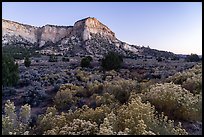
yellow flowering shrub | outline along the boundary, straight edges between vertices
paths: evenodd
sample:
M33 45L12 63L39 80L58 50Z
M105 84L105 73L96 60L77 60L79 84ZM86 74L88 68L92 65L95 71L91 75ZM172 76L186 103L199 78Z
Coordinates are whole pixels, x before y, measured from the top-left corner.
M58 127L54 127L53 129L45 131L44 134L45 135L94 135L98 132L98 128L96 123L94 121L92 124L92 122L79 119L74 119L72 123L67 124L60 128Z
M25 105L21 107L20 112L16 114L14 103L13 103L8 100L5 105L5 114L2 115L2 135L26 135L30 134L49 135L186 135L188 134L182 126L180 120L191 121L202 121L202 65L198 64L192 68L181 73L178 73L167 79L168 83L159 84L154 81L143 82L139 83L134 80L126 80L119 77L116 71L109 71L104 75L112 77L109 80L107 79L102 83L90 79L91 75L85 71L77 70L77 78L83 82L86 82L84 87L71 84L67 84L61 85L59 90L54 97L54 107L48 107L45 113L39 116L33 128L29 127L31 116L30 111L31 109L29 105ZM177 125L174 120L178 121Z
M130 93L131 92L140 92L136 90L138 89L137 85L137 82L132 80L127 80L121 79L116 81L106 82L104 84L104 92L106 92L110 93L114 95L116 99L120 101L120 103L125 103L129 99Z
M81 97L89 97L93 95L94 93L97 94L102 94L103 92L103 84L97 81L95 81L91 83L87 83L87 85L84 89L77 92L77 95Z
M64 134L68 135L72 134L79 135L92 134L96 134L98 131L98 125L102 123L104 118L105 118L106 114L110 113L111 110L106 106L97 107L96 109L89 108L88 106L84 105L83 107L78 109L74 112L70 110L66 113L62 112L61 114L56 114L56 109L52 107L47 109L46 113L40 116L39 116L36 127L35 132L39 134L60 134Z
M23 107L22 105L20 111L19 116L16 114L15 109L14 103L9 100L7 100L5 106L5 115L2 115L2 135L25 135L29 134L30 127L29 126L29 122L31 114L30 113L31 110L30 105L25 104Z
M165 83L163 84L156 84L151 86L149 90L141 95L144 100L147 100L156 107L156 109L163 112L170 117L178 119L189 120L201 121L202 119L202 94L194 95L189 91L183 88L179 85L176 85L172 83Z
M110 111L110 108L104 105L101 106L94 109L90 108L86 105L85 105L81 108L77 109L74 113L77 117L78 114L78 117L76 118L82 119L87 121L96 122L97 124L101 124L102 123L106 113L110 113L111 109Z
M46 113L39 116L38 115L37 124L35 129L35 133L38 134L43 134L44 132L45 131L50 130L56 127L60 127L59 128L64 126L67 122L66 118L65 117L64 113L61 113L61 115L57 115L57 111L55 107L48 107Z
M200 64L195 65L193 68L186 70L182 72L179 72L174 75L169 77L170 78L167 78L166 82L174 82L172 83L182 85L182 87L188 90L192 93L196 94L202 92L202 64L198 63Z
M78 99L75 95L78 91L82 90L82 88L78 86L76 86L72 84L65 84L63 85L62 85L57 93L54 98L54 104L55 104L57 109L69 109L70 106L75 104L76 103Z
M187 133L182 127L180 122L177 126L174 126L174 122L170 120L163 114L158 116L153 106L149 103L143 103L141 99L138 95L134 94L131 97L127 105L119 106L113 109L103 105L94 109L90 108L85 105L75 111L62 112L60 115L55 107L48 107L45 114L40 115L37 120L37 123L31 133L48 135L164 135L168 134L172 135L175 134L182 135ZM26 126L26 128L22 126L22 121L19 125L15 125L15 121L10 118L11 117L15 119L17 114L13 113L9 113L14 111L15 107L12 103L8 102L8 105L5 110L7 115L3 117L2 124L3 134L29 134L30 127ZM18 119L15 120L20 121L23 117L25 124L29 118L26 114L26 109L21 111L22 116ZM24 106L23 109L28 108L27 106Z
M88 72L78 69L76 71L76 75L77 79L83 82L86 82L90 80L90 74Z
M163 118L163 117L155 115L155 109L149 102L145 103L142 103L142 99L138 96L139 97L134 97L129 101L128 105L122 105L118 110L116 115L117 115L116 121L115 121L117 124L117 130L115 131L124 131L126 127L127 128L129 129L129 134L136 135L142 135L146 134L147 135L151 134L151 135L155 134L160 135L164 135L183 134L187 134L187 132L179 126L179 125L175 127L173 121L169 120L168 119L167 117Z
M119 103L115 98L114 95L113 95L109 93L104 93L102 96L98 96L98 94L94 99L96 102L97 106L106 105L112 108L113 107L120 104Z
M188 90L192 93L197 94L201 92L202 92L202 74L198 74L194 76L193 77L187 78L187 80L182 83L182 87Z

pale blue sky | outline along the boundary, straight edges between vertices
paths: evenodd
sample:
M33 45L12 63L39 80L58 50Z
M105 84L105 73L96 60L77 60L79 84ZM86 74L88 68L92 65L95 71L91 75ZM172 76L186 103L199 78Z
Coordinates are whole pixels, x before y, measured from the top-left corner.
M202 53L202 2L153 2L86 2L24 2L2 2L2 18L18 22L35 26L42 26L48 24L58 25L73 26L76 21L90 16L96 18L111 29L115 33L117 38L130 44L149 46L151 48L173 52L179 54L186 54L195 53L201 55Z

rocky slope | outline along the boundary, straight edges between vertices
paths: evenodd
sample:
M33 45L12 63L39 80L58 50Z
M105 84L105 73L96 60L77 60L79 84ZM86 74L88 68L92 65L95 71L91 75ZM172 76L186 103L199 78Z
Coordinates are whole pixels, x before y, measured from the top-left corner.
M95 18L89 17L75 22L74 26L64 26L46 25L42 27L36 27L15 22L2 19L2 42L3 46L8 45L21 45L29 47L34 47L39 50L37 51L44 54L53 54L84 55L89 54L97 57L101 57L107 52L112 50L116 51L125 56L144 55L144 48L134 45L130 45L117 39L114 32L113 33L110 29Z
M55 43L66 36L70 36L69 35L72 29L72 27L66 26L60 26L46 25L42 27L36 27L28 25L22 24L15 22L2 19L2 43L5 44L11 44L22 43L33 46L35 45L42 46L47 42L50 41L54 43Z

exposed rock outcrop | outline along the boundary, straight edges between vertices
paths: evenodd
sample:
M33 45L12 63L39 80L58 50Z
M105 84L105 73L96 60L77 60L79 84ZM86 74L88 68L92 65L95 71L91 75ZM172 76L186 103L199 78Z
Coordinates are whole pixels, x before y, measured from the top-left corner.
M109 51L115 51L125 56L132 57L139 55L146 55L156 56L156 54L160 54L160 52L163 57L163 53L159 51L147 48L140 47L135 45L130 45L117 39L114 32L111 31L107 26L103 24L95 18L89 17L75 22L74 26L65 26L47 25L40 27L36 27L15 22L2 19L2 42L3 46L6 45L18 45L16 46L22 45L28 47L35 47L40 53L45 54L52 54L59 55L68 54L72 56L77 55L87 55L87 54L99 57L101 57ZM169 53L168 56L173 54Z
M38 27L36 27L28 25L22 24L12 21L10 21L2 19L2 39L3 41L1 42L5 43L10 42L9 38L12 38L13 35L13 39L15 38L17 39L21 37L26 40L33 44L38 41L37 40L36 33L37 33ZM8 36L8 40L6 39ZM17 37L14 37L15 36Z
M26 41L29 43L34 44L36 43L36 45L43 46L46 42L50 41L54 43L55 43L65 37L70 35L70 34L72 30L72 26L62 26L46 25L42 27L36 27L28 25L22 24L15 22L2 19L2 43L6 44L7 42L9 45L9 42L13 44L15 44L14 39L19 42ZM24 39L21 39L22 38Z

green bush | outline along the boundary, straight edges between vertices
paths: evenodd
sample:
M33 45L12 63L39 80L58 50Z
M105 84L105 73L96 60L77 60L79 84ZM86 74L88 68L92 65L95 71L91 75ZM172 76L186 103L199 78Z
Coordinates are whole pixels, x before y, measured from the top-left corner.
M90 62L93 60L91 56L86 56L88 57L84 57L81 61L81 67L90 67Z
M21 60L25 58L25 57L29 55L29 56L35 53L33 49L32 48L28 49L26 47L19 45L5 45L7 46L3 46L2 49L3 53L9 54L9 55L15 59L19 59Z
M17 62L15 65L14 59L11 57L3 54L2 57L2 85L7 86L11 86L16 85L19 79L19 75L18 66Z
M58 60L57 56L51 55L50 56L48 61L51 62L57 62Z
M29 57L25 57L24 62L25 67L30 67L31 61L30 62Z
M188 62L196 62L200 61L200 59L198 55L196 54L190 54L192 55L187 55L186 60Z
M159 56L156 60L159 62L162 62L163 59L160 57Z
M62 61L65 62L69 62L69 58L67 57L62 57Z
M112 69L116 70L120 69L123 62L123 61L122 57L118 54L114 52L109 52L102 60L102 67L106 70L114 70Z

